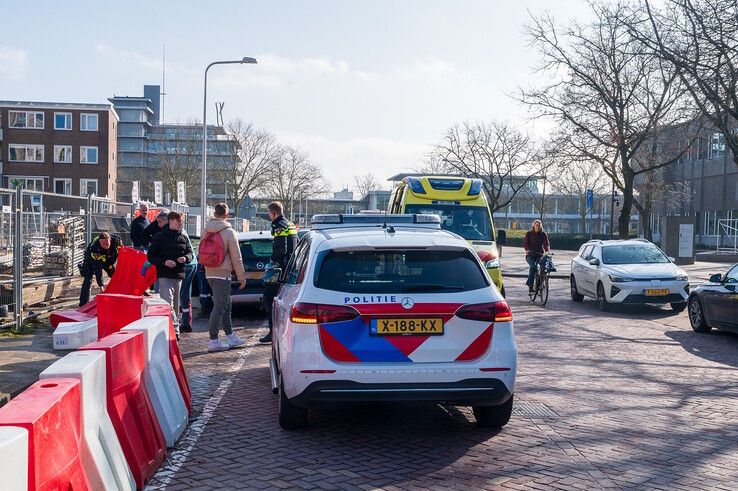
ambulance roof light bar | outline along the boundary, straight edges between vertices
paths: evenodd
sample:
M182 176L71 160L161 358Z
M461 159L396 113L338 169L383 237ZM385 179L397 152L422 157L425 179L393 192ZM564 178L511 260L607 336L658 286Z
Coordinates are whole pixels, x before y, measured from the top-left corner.
M440 216L433 214L390 214L386 215L374 214L319 214L313 216L311 220L312 228L318 230L322 229L364 227L371 227L382 228L384 224L393 226L438 229L440 229Z

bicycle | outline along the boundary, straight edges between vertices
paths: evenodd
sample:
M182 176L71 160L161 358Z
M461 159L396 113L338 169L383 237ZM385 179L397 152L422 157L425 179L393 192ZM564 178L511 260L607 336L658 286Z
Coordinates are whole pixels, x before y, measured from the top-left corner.
M534 280L534 284L533 288L529 293L530 300L533 302L539 297L542 305L545 306L547 302L549 294L549 271L550 257L553 256L553 253L548 252L543 254L537 262L537 271Z

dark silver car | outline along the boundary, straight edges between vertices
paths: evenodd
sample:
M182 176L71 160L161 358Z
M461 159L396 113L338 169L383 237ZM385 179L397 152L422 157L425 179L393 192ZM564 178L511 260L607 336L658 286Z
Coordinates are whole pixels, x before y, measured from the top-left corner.
M695 288L691 293L688 300L688 310L690 322L694 331L704 333L708 332L714 328L738 333L738 265L734 265L726 274L712 274L708 282Z

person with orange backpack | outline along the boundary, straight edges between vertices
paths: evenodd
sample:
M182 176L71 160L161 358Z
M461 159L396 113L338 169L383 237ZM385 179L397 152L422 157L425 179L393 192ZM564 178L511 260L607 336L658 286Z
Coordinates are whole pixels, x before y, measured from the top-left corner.
M232 332L231 305L231 295L232 272L235 272L241 289L245 288L246 283L244 266L236 233L227 221L229 214L228 206L224 203L218 203L214 208L214 216L208 223L199 246L198 257L200 264L204 266L206 279L212 290L213 307L209 320L209 339L208 352L220 351L244 346L247 342ZM226 341L220 341L218 337L221 326L226 335Z

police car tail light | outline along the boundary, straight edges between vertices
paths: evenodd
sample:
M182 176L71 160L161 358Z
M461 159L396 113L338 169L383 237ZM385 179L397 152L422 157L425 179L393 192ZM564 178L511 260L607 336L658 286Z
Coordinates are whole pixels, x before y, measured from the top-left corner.
M307 303L297 303L291 308L290 318L291 322L301 324L324 324L328 323L349 321L359 317L359 313L351 307L345 306Z
M506 322L512 320L512 314L509 305L504 301L478 304L470 304L460 307L455 314L458 317L463 319L490 322Z

